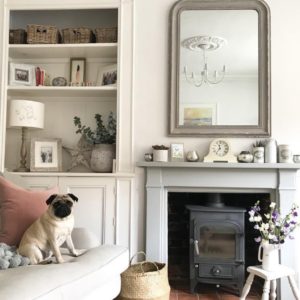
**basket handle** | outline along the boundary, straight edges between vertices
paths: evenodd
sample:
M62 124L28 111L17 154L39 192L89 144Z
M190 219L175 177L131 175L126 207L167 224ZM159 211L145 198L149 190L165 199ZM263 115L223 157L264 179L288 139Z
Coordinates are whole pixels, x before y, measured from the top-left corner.
M139 262L141 269L141 270L144 274L145 272L143 268L143 264L148 263L152 263L156 268L158 272L160 272L159 269L159 268L155 262L148 261L146 260L146 256L145 252L141 251L140 251L136 253L135 253L130 260L130 267L132 264L132 260L137 256L140 254L143 254L145 259L144 261L140 262Z
M144 255L144 260L145 258L144 262L146 260L146 256L145 252L141 251L140 251L136 253L135 253L130 260L130 265L132 265L132 261L137 255L142 254Z
M143 273L144 275L145 272L143 268L143 264L148 263L149 263L153 264L156 268L159 274L160 272L160 271L156 263L155 262L147 261L142 261L144 262L140 262L140 266Z

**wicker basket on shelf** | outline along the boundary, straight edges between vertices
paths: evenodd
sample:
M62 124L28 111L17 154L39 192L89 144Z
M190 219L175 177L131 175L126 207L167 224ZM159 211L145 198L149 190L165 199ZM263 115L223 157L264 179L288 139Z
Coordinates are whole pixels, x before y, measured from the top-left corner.
M96 39L96 43L113 43L117 42L117 27L112 27L108 28L96 28L95 31Z
M27 34L25 30L23 29L10 29L9 32L9 43L12 44L25 44L26 42L26 38Z
M87 28L79 27L81 28L68 28L62 29L63 43L90 43L94 41L94 35L91 29Z
M60 42L60 34L58 30L55 26L47 25L42 25L28 24L27 27L27 43L30 44L55 44Z

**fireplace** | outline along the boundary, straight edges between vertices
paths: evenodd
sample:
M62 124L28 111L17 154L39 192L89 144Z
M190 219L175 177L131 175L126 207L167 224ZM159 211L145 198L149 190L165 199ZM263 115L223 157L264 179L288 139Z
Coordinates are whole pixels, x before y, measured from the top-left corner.
M267 163L263 164L253 163L249 164L231 163L215 163L169 162L165 163L153 162L140 162L137 166L146 168L146 185L147 201L146 216L147 220L146 225L146 250L148 259L168 263L168 197L170 193L250 193L265 193L269 194L272 201L276 201L283 214L288 212L292 204L296 201L297 189L297 172L300 164L271 164ZM300 262L297 258L297 249L288 240L282 247L280 258L282 264L292 267L298 272L300 269ZM293 296L286 282L282 281L280 285L279 300L284 294L284 299L292 299Z

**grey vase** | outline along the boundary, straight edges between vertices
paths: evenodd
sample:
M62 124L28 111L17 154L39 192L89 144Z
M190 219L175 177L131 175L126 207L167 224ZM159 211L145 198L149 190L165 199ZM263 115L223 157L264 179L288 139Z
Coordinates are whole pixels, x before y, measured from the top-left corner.
M115 144L96 144L92 152L91 157L91 169L96 172L103 173L111 173L113 168L113 160L115 157L115 151L116 153L115 147L116 149Z

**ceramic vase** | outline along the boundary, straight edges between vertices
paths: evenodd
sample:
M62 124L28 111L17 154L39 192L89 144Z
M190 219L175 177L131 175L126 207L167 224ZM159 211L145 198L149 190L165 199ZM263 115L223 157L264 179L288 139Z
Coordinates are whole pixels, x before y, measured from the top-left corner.
M168 150L160 150L154 149L153 152L153 161L160 162L168 162Z
M186 156L187 161L191 162L195 162L199 160L199 156L197 152L194 150L190 151L189 151Z
M258 260L263 263L262 264L262 268L267 271L275 271L277 268L279 264L279 253L280 245L276 244L270 244L268 243L270 242L264 241L260 244L258 254ZM263 251L263 255L261 257L261 255Z
M92 149L91 160L91 169L96 172L103 173L111 173L113 168L113 160L115 157L115 144L96 144L93 150Z
M265 163L276 163L277 161L277 145L276 140L273 139L269 139L266 144L265 147Z
M264 147L254 147L253 150L253 162L256 163L264 163Z
M280 145L278 146L279 154L279 162L282 163L292 163L293 161L293 156L291 148L289 145Z

